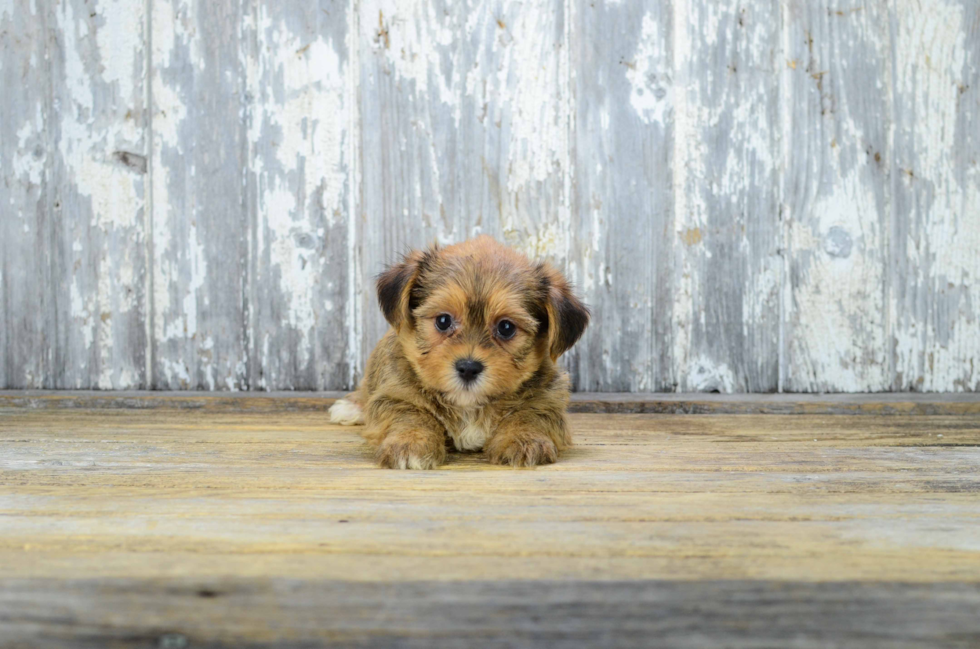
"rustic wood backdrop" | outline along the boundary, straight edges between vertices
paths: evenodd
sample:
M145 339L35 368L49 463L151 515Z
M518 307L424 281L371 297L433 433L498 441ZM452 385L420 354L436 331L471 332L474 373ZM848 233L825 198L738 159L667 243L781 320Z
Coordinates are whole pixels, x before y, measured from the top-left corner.
M595 309L594 325L567 361L578 389L616 391L960 391L980 389L980 6L975 0L810 1L802 0L534 0L348 0L0 0L0 282L0 388L339 389L351 386L362 372L366 355L385 327L371 289L373 276L400 252L429 241L457 241L482 231L563 266Z

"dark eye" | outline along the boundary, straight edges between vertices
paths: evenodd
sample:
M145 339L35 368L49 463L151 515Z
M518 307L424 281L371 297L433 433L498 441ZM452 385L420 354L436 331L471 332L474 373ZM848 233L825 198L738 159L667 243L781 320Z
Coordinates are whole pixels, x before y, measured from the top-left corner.
M439 314L435 319L435 325L438 330L443 332L448 331L452 327L453 323L453 318L448 314Z
M508 320L501 320L497 325L496 331L498 338L505 340L512 338L515 334L517 330L516 324Z

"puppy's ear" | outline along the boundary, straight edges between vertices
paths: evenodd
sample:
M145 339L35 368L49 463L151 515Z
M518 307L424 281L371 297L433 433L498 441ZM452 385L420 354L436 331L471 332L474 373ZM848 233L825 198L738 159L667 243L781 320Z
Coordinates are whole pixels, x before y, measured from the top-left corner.
M400 263L391 266L378 276L376 282L378 301L386 320L397 332L400 328L402 323L411 321L411 311L413 307L412 293L416 286L423 265L431 253L418 251L412 251L404 257Z
M543 263L537 266L542 278L542 286L545 290L545 309L548 319L547 332L550 354L553 361L574 345L583 334L590 320L590 311L573 293L566 279L556 270L547 263Z

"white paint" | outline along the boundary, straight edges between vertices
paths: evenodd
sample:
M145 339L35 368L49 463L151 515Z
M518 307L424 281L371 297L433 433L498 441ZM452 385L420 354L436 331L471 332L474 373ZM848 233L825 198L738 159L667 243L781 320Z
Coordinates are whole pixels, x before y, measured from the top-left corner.
M978 110L964 105L961 90L975 82L975 61L967 65L967 35L976 28L967 25L962 3L938 1L925 6L906 0L896 2L897 44L895 48L897 95L903 104L905 121L914 120L912 149L896 162L907 167L894 170L902 191L917 197L906 244L913 273L908 282L930 291L930 312L918 311L900 320L894 330L896 372L902 375L904 384L926 391L980 389L980 235L980 171L975 163L955 159L957 139L964 136L958 124L963 109ZM968 167L962 184L953 170L964 164ZM898 311L897 295L890 295L892 312Z
M259 230L255 248L260 256L268 249L272 267L279 270L278 288L286 307L282 323L300 333L299 363L306 364L313 347L318 310L318 286L324 281L321 237L313 234L322 229L318 216L323 213L328 229L346 222L344 142L349 119L344 97L347 73L337 53L338 45L318 37L310 41L308 33L293 34L282 20L273 20L268 14L268 6L259 6L256 29L259 56L249 58L246 71L249 93L255 98L248 132L254 171L258 180ZM275 155L270 159L264 147L272 147ZM304 196L307 204L298 204L296 196ZM314 246L297 244L314 239Z
M97 34L98 54L101 65L97 68L102 74L109 73L108 78L87 70L83 57L84 42L91 37L86 22L75 18L71 3L65 3L57 14L58 24L64 43L67 103L60 112L61 117L59 150L78 194L91 198L93 223L104 230L121 229L133 230L138 223L137 216L143 207L142 179L112 158L113 151L121 149L140 154L142 133L133 119L126 119L123 114L103 113L94 113L93 87L96 82L116 84L124 106L135 106L140 99L136 73L141 64L139 43L142 39L142 4L124 3L130 9L112 18L112 22ZM113 61L107 68L105 61Z
M690 360L684 372L686 391L707 392L717 391L723 393L730 393L735 391L736 387L734 373L725 363L715 362L703 355Z
M669 41L661 32L662 25L653 13L649 12L643 17L639 40L632 62L625 66L626 76L631 88L630 103L642 122L646 124L655 123L667 128L674 103L669 63L669 54L664 47ZM603 129L608 128L608 111L603 116Z
M333 404L329 410L329 414L331 423L343 425L356 425L364 423L363 413L360 405L346 399L339 399Z
M25 179L33 185L40 185L47 161L47 149L42 145L41 138L44 132L44 123L40 105L38 105L34 116L17 131L17 148L12 166L15 175ZM40 151L41 155L35 155L36 150Z
M804 278L795 288L793 295L795 331L790 342L789 356L819 385L828 385L844 391L882 390L886 388L888 380L882 304L874 295L868 296L869 287L882 287L884 279L884 265L877 251L881 236L877 222L879 210L872 187L866 181L860 166L827 186L826 193L816 199L806 216L806 223L794 219L790 227L790 245L795 257L808 260ZM854 240L853 250L848 257L833 257L825 252L825 236L832 226L842 227Z
M603 233L622 224L596 202L577 218L591 237L571 243L569 200L575 173L610 178L622 160L589 160L588 168L571 169L569 132L575 133L568 34L577 23L566 13L564 37L544 4L482 3L448 12L422 1L349 3L348 66L342 65L338 45L268 17L268 5L245 14L257 38L242 47L248 92L258 99L247 116L249 143L276 142L252 162L257 180L261 237L251 251L268 253L283 297L282 323L302 334L295 353L305 359L317 343L317 315L343 309L351 380L360 375L362 312L362 244L351 235L346 242L350 277L344 298L317 303L328 279L320 271L327 262L320 247L297 244L304 235L323 240L346 228L352 234L368 216L361 213L358 97L362 54L378 57L414 105L412 128L421 148L407 138L389 140L404 151L418 147L421 174L407 173L405 219L419 219L412 207L462 205L459 195L489 190L458 186L432 134L447 114L455 117L460 140L476 133L501 157L488 161L490 173L499 176L500 211L468 229L504 234L504 239L534 257L550 257L574 269L588 291L623 281L638 296L649 278L613 277ZM836 96L833 117L815 116L809 127L825 129L841 151L819 155L820 167L799 203L784 204L786 260L799 260L802 283L790 287L789 269L760 263L746 282L741 325L743 333L767 317L767 304L778 298L790 308L781 319L793 325L792 340L784 341L783 355L802 360L800 371L811 388L862 390L889 386L889 351L894 348L896 369L923 390L976 390L980 382L980 170L963 159L963 103L975 69L971 14L967 4L938 0L927 4L904 0L887 5L888 26L876 26L866 14L847 18L850 31L882 51L886 74L867 79L888 110L909 111L911 144L887 171L894 186L914 197L915 225L906 244L917 289L926 293L914 315L884 334L891 314L909 310L893 292L880 297L894 279L886 276L889 232L878 232L879 214L888 214L888 186L882 195L880 179L853 161L865 154L845 147L866 141L859 98ZM245 375L243 362L220 372L210 364L223 332L207 331L203 323L208 282L220 269L208 269L208 244L194 225L194 214L173 213L172 176L186 172L170 165L195 144L180 138L186 104L160 70L176 64L186 48L192 67L205 66L197 6L187 1L130 3L123 0L90 2L96 18L81 14L81 3L62 3L45 10L53 17L65 78L55 80L51 130L60 135L52 150L47 147L40 104L35 113L13 116L2 163L9 176L39 186L47 169L65 168L66 212L85 217L71 221L65 245L71 264L84 269L66 279L73 361L90 372L87 385L133 388L138 378L121 364L126 318L145 307L127 290L140 282L135 253L146 230L138 217L149 206L142 195L151 179L155 198L149 220L155 227L151 268L156 343L181 342L169 354L196 353L193 359L160 359L164 376L191 385L189 373L209 387L235 387L234 377ZM674 245L678 280L673 307L673 357L681 389L736 388L742 370L691 349L691 329L704 318L702 269L709 249L678 239L709 221L706 200L738 202L747 190L768 181L766 171L815 150L798 151L792 130L794 74L808 77L800 60L779 56L801 46L791 27L775 57L782 71L782 160L771 159L771 111L758 110L761 87L732 85L704 68L705 54L735 40L740 63L765 61L773 45L760 38L766 29L739 30L726 6L675 1L671 35L648 13L634 29L639 35L631 65L610 66L627 79L628 107L642 124L661 124L673 133ZM149 179L117 162L113 151L145 152L143 94L153 95L153 157ZM638 386L648 385L649 362L609 357L610 336L636 335L635 320L613 318L599 336L608 363L629 363ZM422 214L424 232L448 242L465 238L456 215ZM730 118L738 141L723 161L703 142L710 129ZM834 75L855 74L858 60L845 57L846 42L833 45L830 54ZM13 192L4 208L21 217L16 232L37 233L37 224ZM467 100L486 107L475 132L460 116ZM826 244L831 228L844 229L853 241L851 253ZM611 122L611 105L598 106L597 135L622 127ZM726 242L754 261L764 252L737 236ZM359 50L359 39L373 39L384 27L390 42ZM629 298L617 309L649 309L643 299ZM471 165L463 147L452 153L456 164ZM746 4L748 26L762 5ZM265 363L275 338L258 346ZM3 0L0 14L25 11ZM132 240L133 248L108 247L110 241ZM142 50L151 24L152 56ZM655 100L652 73L666 95ZM174 223L187 224L186 236L171 231ZM276 387L283 377L266 378L265 387ZM889 83L894 62L896 100ZM147 73L145 56L159 69Z
M123 90L131 88L136 71L136 67L142 63L144 34L142 28L144 24L144 3L127 0L100 0L98 6L99 14L104 22L97 30L96 35L100 56L101 70L101 77L107 84L116 84L116 89Z

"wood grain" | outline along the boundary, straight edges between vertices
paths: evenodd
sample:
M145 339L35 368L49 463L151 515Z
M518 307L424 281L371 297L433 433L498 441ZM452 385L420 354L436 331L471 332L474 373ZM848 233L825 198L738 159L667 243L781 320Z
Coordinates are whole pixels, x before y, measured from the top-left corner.
M145 386L144 224L146 203L145 20L142 4L118 7L109 2L68 2L55 6L16 3L3 13L5 92L4 127L3 253L2 290L5 363L0 383L13 387L80 388L110 389Z
M671 321L674 288L672 242L673 195L670 178L674 111L671 39L672 15L667 4L657 2L599 3L585 1L573 3L572 62L574 69L574 139L573 234L570 255L572 278L594 313L590 329L568 360L576 386L583 390L648 391L673 389L675 382Z
M244 168L248 149L244 119L245 97L243 7L240 3L163 0L152 2L152 52L151 89L153 117L152 172L152 301L153 315L151 361L153 389L246 389L249 385L247 370L249 337L246 328L249 241L251 234L245 202Z
M674 168L675 217L671 243L678 275L675 281L671 329L678 390L732 392L776 391L778 384L780 245L776 146L778 138L778 78L775 73L775 45L779 32L779 10L776 1L760 0L752 2L678 2L675 21L676 113Z
M980 116L980 8L974 2L944 2L931 6L905 1L896 3L891 29L895 59L894 117L895 127L891 187L894 196L890 224L893 239L888 300L893 313L894 374L891 389L932 391L937 390L980 391L980 362L976 350L980 342L980 299L977 288L980 272L980 136L974 126Z
M191 642L193 646L296 646L313 644L453 646L458 640L556 646L627 646L642 637L681 647L705 643L768 647L792 636L795 645L860 644L971 646L978 636L980 485L980 421L976 416L572 415L577 444L558 464L531 470L500 469L474 454L451 454L447 466L431 472L384 471L373 466L370 451L351 428L331 426L322 412L222 412L180 409L71 410L7 408L0 410L0 613L0 644L130 646L134 643Z
M784 145L783 214L789 265L785 287L785 322L782 388L787 391L882 391L890 386L891 369L888 336L890 326L885 299L887 284L889 132L891 122L888 17L886 6L878 2L816 3L793 1L786 6L786 59L783 63Z
M48 238L48 224L50 215L48 158L51 148L51 135L47 129L50 106L49 82L51 71L46 55L48 44L46 36L51 17L46 11L32 11L33 2L19 0L0 13L0 77L4 91L4 108L0 128L0 236L0 386L12 388L33 388L52 387L56 375L46 334L46 317L52 310L50 294L34 283L51 279Z
M348 239L350 188L348 173L352 99L348 90L347 3L333 0L309 3L254 2L245 21L245 37L252 45L245 58L249 124L248 197L251 231L248 336L250 343L248 358L249 386L256 389L319 390L347 385L350 370L343 340L348 326L344 305L348 296Z
M573 393L568 411L578 413L640 414L755 414L818 415L842 414L859 415L980 415L980 396L975 393L949 393L940 395L924 393L833 394L828 395L628 393ZM231 412L325 411L347 392L266 392L232 393L213 392L65 391L12 390L0 392L0 407L43 409L180 409Z
M980 590L976 584L913 585L897 583L779 583L760 581L500 582L465 583L434 581L387 584L269 580L260 585L248 580L170 580L153 583L117 579L64 582L47 580L8 580L0 597L0 611L8 621L0 632L0 640L40 647L223 646L248 647L374 647L463 648L475 646L510 646L571 648L656 646L697 648L706 646L823 648L828 646L971 647L980 639L976 610L980 603ZM59 611L54 624L37 613L45 608Z
M0 71L5 89L0 148L0 387L73 389L338 390L353 388L384 325L371 288L375 274L409 248L488 233L565 270L594 309L594 324L564 361L578 390L744 392L977 391L980 387L980 299L976 299L980 241L977 116L980 106L979 9L965 0L910 1L804 0L586 2L555 0L237 2L74 0L53 6L8 0L0 8Z

